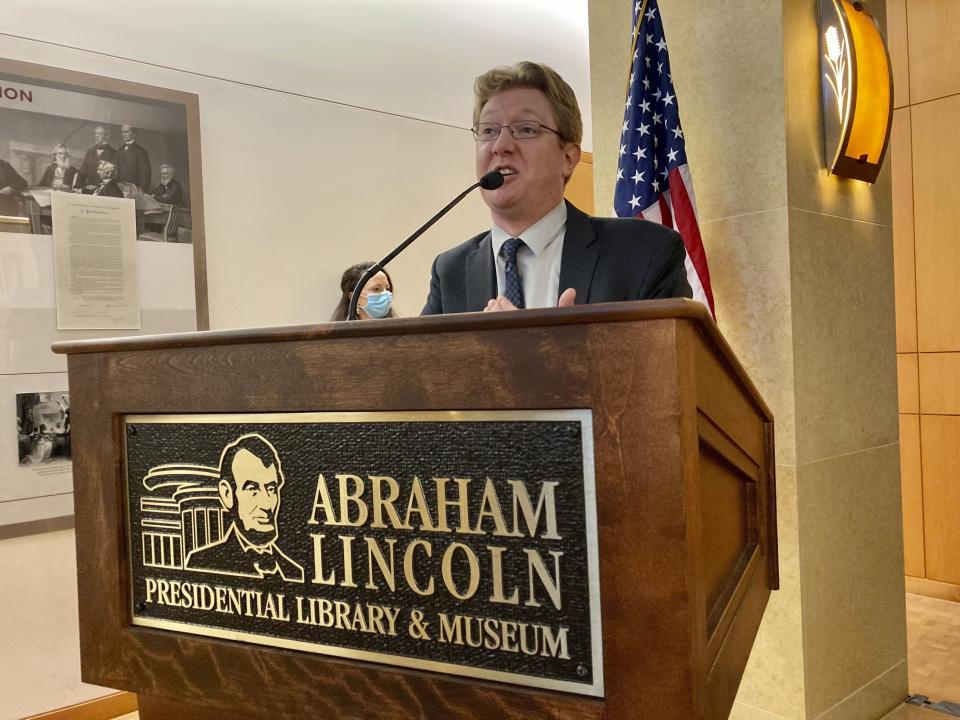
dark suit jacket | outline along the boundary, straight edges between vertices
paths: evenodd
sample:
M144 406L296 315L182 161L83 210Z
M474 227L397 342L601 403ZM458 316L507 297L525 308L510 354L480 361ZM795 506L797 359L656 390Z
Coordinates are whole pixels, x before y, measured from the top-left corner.
M166 186L161 183L154 188L150 193L158 202L174 205L183 205L183 191L181 186L176 179L172 179Z
M54 162L46 168L40 181L39 185L43 187L52 187L57 166ZM75 187L75 179L78 174L78 169L69 167L64 170L62 182L69 188ZM76 179L76 185L79 185L79 179Z
M582 304L692 296L684 265L685 251L680 234L663 226L645 220L589 217L569 203L561 262L559 292L571 287L576 288L576 304ZM423 315L481 311L497 293L496 271L492 252L490 232L485 232L438 256L433 264L430 289Z
M263 577L268 574L279 573L284 580L304 582L304 569L281 552L277 546L273 545L271 554L262 554L251 550L245 551L241 545L235 526L232 525L224 538L209 546L194 550L188 554L185 563L186 569L249 577Z
M88 194L110 197L114 197L123 198L124 196L121 189L115 180L109 180L106 184L98 185L97 188Z
M80 181L85 185L99 185L98 165L100 161L114 162L117 154L115 149L108 144L104 144L101 148L101 153L97 155L97 146L90 147L86 153L80 169L81 177Z
M21 198L20 193L28 188L27 182L10 164L3 160L0 160L0 189L10 186L13 189L14 193L10 195L0 195L0 215L8 215L13 216L22 215L21 202Z
M117 178L118 182L126 182L135 184L144 192L148 192L150 185L151 169L148 155L145 149L134 141L128 145L126 144L121 145L116 157Z

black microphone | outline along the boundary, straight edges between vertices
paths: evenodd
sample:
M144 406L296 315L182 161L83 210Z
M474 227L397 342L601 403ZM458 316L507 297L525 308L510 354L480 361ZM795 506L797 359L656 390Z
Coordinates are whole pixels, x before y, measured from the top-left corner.
M358 318L357 307L361 291L369 279L385 268L385 266L471 192L478 187L487 190L494 190L502 186L504 182L504 174L498 171L491 171L482 176L479 181L469 187L457 196L429 220L385 257L370 267L362 276L355 287L348 308L347 320L354 320Z

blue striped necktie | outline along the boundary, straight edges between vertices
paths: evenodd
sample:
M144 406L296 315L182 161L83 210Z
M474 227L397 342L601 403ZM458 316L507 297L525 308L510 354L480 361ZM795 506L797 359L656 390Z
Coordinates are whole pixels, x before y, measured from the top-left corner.
M505 277L504 296L516 307L521 309L525 307L523 287L517 264L517 252L524 244L522 240L517 238L510 238L503 243L500 252L505 261Z

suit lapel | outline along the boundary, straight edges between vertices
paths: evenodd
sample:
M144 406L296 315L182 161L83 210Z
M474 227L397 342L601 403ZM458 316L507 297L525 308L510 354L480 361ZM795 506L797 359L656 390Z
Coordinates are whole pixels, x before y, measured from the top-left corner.
M466 311L482 311L489 300L497 295L497 287L496 272L493 260L491 235L488 233L482 237L474 250L467 255L464 270L465 274L464 283L466 290Z
M576 291L576 304L588 303L591 283L599 253L599 246L588 216L567 202L568 213L561 262L559 290L561 294L568 288L573 287Z

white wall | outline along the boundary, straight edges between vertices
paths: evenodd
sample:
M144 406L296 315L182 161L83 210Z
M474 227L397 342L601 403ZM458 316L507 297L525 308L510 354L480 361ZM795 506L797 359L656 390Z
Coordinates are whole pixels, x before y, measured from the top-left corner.
M378 259L473 180L473 142L466 128L471 124L472 78L490 67L526 58L546 62L558 69L574 87L585 115L585 150L591 150L586 0L169 0L161 6L140 0L93 0L80 4L46 0L0 0L0 56L197 93L200 101L210 315L213 329L324 321L339 298L339 276L345 267L362 259ZM0 720L77 702L105 691L79 683L73 533L65 532L0 541L0 572L4 588L26 586L23 592L0 592ZM479 197L472 197L391 265L401 315L417 315L427 293L430 264L436 253L487 227L488 217Z
M169 2L160 11L154 3L107 0L77 5L41 0L28 3L0 0L4 35L0 35L0 55L193 92L200 96L211 327L220 328L315 322L326 318L338 298L339 273L355 261L378 258L473 180L471 121L473 77L491 66L528 58L552 63L573 85L586 115L585 149L590 150L586 0L412 0ZM400 314L417 315L426 295L430 264L436 253L485 228L487 216L479 195L466 201L392 267Z

